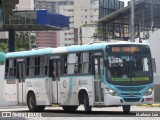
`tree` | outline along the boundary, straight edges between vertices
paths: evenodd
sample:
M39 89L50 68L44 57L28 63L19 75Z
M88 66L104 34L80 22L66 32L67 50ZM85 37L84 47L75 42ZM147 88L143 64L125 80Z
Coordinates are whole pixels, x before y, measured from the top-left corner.
M102 38L103 33L102 30L101 30L98 28L96 28L95 33L93 35L94 38Z
M34 34L30 32L16 32L15 41L15 45L16 51L22 51L29 50L31 45L35 44L35 34ZM8 41L0 43L0 51L7 53L8 51Z
M17 32L16 35L16 51L20 51L29 50L30 49L30 45L31 47L34 43L35 45L35 34L34 34L30 32Z
M5 53L9 52L8 51L8 43L7 42L3 42L1 43L0 44L0 51L4 52Z

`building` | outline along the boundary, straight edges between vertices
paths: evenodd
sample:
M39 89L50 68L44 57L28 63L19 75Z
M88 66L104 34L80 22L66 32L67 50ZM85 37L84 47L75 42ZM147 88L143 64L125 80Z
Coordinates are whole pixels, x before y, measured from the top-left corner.
M57 31L38 31L40 32L36 32L37 42L37 46L40 47L55 47L60 46L64 43L62 41L61 43L59 39L60 33ZM35 9L37 10L41 9L45 9L50 13L59 13L59 7L61 6L72 5L73 7L73 0L35 0ZM65 15L64 13L63 15Z
M34 0L19 0L19 3L15 6L15 10L14 11L28 10L34 10ZM8 40L8 32L0 32L0 42L4 42L4 41Z
M97 27L97 25L91 24L89 25L84 26L81 28L82 34L82 36L80 40L81 44L87 44L95 41L99 41L99 40L96 35Z
M135 18L134 22L135 26L135 37L138 37L141 42L146 39L148 39L150 35L150 31L155 31L160 28L159 19L160 21L160 14L159 10L160 6L160 1L158 0L136 0L135 5ZM131 14L130 9L131 11L131 6L127 6L127 7L122 8L119 10L115 11L112 13L108 15L102 16L102 18L98 21L101 26L101 28L103 32L103 40L105 41L109 41L110 39L121 40L129 40L131 37ZM104 8L102 3L101 2L102 8L102 13L106 11L106 9ZM110 0L102 0L105 1L105 2Z
M80 27L81 27L87 24L95 24L98 19L99 13L99 4L98 0L59 0L35 0L35 8L38 9L47 9L48 11L49 12L62 14L66 16L69 16L70 20L70 22L69 29L67 30L59 31L55 33L55 32L49 32L51 33L45 32L42 33L45 34L50 34L54 33L55 37L54 42L55 40L56 38L57 40L58 41L53 43L57 43L57 45L58 46L68 46L78 44L80 44ZM37 41L43 41L41 37L40 39L39 36L37 36ZM46 39L48 39L50 42L51 40L51 39L45 35L46 37L45 41L47 41ZM53 45L55 47L56 45ZM82 37L83 39L83 34ZM55 36L57 35L57 37ZM52 39L53 42L53 38ZM42 47L41 45L40 47Z
M15 9L16 11L25 10L34 10L34 0L19 0L19 3L16 5Z
M37 47L57 47L57 32L51 31L37 31L36 33L36 37Z

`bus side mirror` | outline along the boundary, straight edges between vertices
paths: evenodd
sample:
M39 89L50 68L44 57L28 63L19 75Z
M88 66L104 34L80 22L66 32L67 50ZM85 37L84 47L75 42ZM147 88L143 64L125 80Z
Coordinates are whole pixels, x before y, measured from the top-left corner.
M156 73L156 65L155 58L152 58L152 64L153 72Z

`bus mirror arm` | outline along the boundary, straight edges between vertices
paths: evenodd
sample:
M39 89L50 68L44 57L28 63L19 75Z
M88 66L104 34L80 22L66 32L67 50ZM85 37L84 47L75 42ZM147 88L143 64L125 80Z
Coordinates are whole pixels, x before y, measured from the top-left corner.
M112 79L112 78L111 74L109 70L105 71L107 72L107 80L111 81Z
M152 58L152 68L154 73L156 73L156 63L155 58Z

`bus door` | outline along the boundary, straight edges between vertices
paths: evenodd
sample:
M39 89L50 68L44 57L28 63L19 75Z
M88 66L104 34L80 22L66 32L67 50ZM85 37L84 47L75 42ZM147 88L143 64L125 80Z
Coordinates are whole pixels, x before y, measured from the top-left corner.
M24 62L19 62L18 60L17 67L18 68L17 71L18 83L17 88L18 86L17 90L18 96L18 104L24 104L26 100L25 93L25 66Z
M94 79L95 77L94 82L94 88L95 92L94 90L95 96L95 103L103 103L104 102L103 87L101 82L103 78L103 66L104 68L103 63L103 57L94 57L94 72L95 74Z
M60 59L52 59L54 60L50 60L49 64L50 70L50 77L52 82L51 83L51 93L50 91L51 96L51 100L53 104L56 104L60 102L59 99L60 101L60 93L59 95L60 91L59 82L60 68Z

